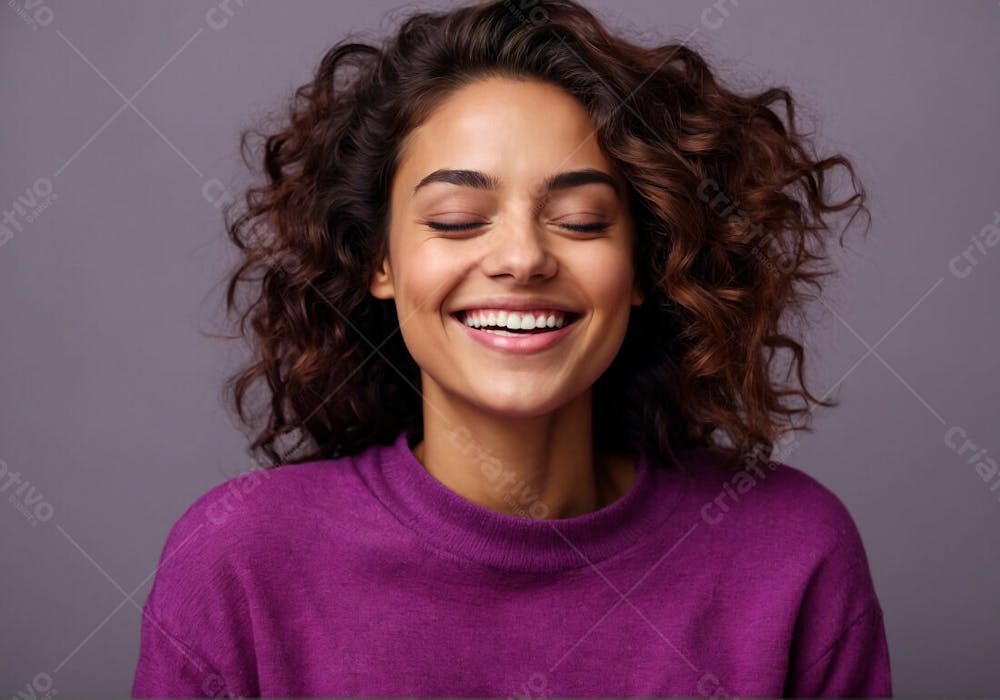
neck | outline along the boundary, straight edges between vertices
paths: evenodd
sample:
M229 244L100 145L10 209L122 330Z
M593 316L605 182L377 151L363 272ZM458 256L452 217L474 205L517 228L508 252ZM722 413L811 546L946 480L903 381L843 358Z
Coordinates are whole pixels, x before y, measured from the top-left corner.
M495 511L523 517L558 519L578 516L605 507L622 495L634 473L634 466L625 458L594 452L592 434L592 394L590 390L552 413L539 416L513 418L477 411L450 397L432 382L424 381L424 439L411 450L427 471L445 486L472 502Z

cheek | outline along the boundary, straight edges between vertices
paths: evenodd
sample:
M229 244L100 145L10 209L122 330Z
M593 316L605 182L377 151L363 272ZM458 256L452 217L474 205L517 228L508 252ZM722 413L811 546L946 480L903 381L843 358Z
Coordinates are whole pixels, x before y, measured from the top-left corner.
M400 269L397 279L405 300L404 307L416 311L438 311L442 305L445 297L458 281L462 275L461 256L440 241L431 240L401 252L405 257L405 265Z
M633 281L632 261L628 250L624 250L618 245L600 245L605 241L594 241L594 248L580 249L568 260L573 274L595 308L616 307L622 304L622 300L630 298Z

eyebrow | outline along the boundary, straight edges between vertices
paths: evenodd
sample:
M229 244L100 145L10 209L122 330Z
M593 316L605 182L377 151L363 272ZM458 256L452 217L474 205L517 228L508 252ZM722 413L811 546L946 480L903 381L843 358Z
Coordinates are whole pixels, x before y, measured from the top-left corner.
M500 189L501 180L496 176L472 170L438 169L425 177L414 187L414 194L421 188L435 182L439 182L482 190L493 191ZM612 176L600 170L588 168L579 170L563 172L546 178L542 186L543 197L551 192L594 183L609 185L617 194L621 195L618 184Z

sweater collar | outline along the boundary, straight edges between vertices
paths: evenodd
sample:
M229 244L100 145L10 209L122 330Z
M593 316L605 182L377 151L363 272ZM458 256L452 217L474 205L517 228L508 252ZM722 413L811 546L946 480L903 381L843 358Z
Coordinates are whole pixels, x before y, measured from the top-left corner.
M656 530L675 509L688 485L684 472L674 467L653 464L644 451L638 454L636 475L629 490L615 502L592 512L570 518L546 519L501 513L481 506L452 491L430 474L416 458L411 449L417 438L405 430L400 432L392 444L373 446L375 471L370 484L380 500L405 525L434 546L459 557L491 567L509 570L542 572L575 569L595 564L625 551ZM525 504L525 511L532 513L530 504Z

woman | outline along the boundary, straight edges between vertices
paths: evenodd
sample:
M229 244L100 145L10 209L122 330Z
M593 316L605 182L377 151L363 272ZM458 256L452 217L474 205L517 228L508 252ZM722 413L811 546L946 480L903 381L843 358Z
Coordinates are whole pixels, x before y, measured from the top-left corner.
M200 497L173 526L145 609L134 696L834 696L891 696L889 661L881 610L857 527L838 497L802 471L768 457L788 433L784 420L809 413L782 400L793 395L829 407L804 387L802 345L777 326L804 301L803 283L817 284L830 213L863 206L863 193L832 203L823 189L824 175L846 158L813 159L794 125L791 99L781 88L743 97L722 87L696 52L675 44L647 50L610 35L587 10L569 0L538 3L488 2L411 17L382 49L345 42L328 51L311 83L300 88L285 124L265 140L266 185L252 189L229 231L245 257L230 279L227 302L233 309L241 283L252 292L239 326L256 348L255 360L231 382L238 415L252 425L247 399L254 384L267 386L266 423L252 444L277 467L231 479ZM790 388L770 378L775 349L790 349L799 384ZM307 452L282 455L278 442L297 433ZM785 100L789 126L768 107Z

